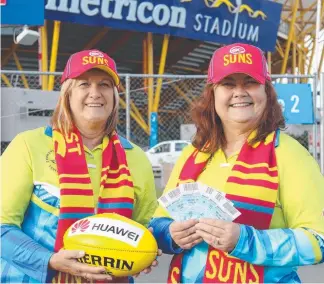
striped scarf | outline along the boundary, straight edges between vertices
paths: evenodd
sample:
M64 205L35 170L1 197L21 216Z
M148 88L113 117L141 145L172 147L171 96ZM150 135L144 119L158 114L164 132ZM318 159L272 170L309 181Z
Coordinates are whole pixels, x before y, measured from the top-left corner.
M63 237L65 232L72 224L78 220L99 213L117 213L131 219L133 210L134 194L133 182L127 165L126 154L119 140L117 133L114 131L110 137L104 136L103 143L101 179L99 197L96 210L92 186L87 164L81 136L76 127L73 132L65 138L57 129L53 131L54 148L60 187L60 211L55 246L55 252L59 251L63 246ZM79 282L74 276L63 273L60 273L53 281L61 283L66 283Z
M228 178L225 187L226 198L232 201L241 214L234 222L255 227L257 229L268 229L272 218L278 191L278 175L275 151L275 142L276 134L274 131L266 137L265 141L250 145L249 142L255 135L254 131L243 146ZM203 283L264 283L264 267L251 264L230 256L222 251L209 246L206 264L203 279ZM184 183L196 181L201 172L204 170L211 157L210 154L199 152L196 148L188 158L183 167L179 177L179 183ZM180 283L181 279L181 269L183 254L179 254L174 256L170 266L168 283Z

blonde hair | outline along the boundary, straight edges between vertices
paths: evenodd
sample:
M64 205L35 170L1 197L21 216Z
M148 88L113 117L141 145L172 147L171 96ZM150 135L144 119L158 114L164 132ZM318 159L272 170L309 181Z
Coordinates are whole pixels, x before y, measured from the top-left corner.
M68 79L64 81L61 87L59 100L54 110L53 115L50 122L53 129L56 129L66 136L73 131L74 126L72 113L70 105L70 97L73 87L76 85L77 79ZM107 120L105 130L105 134L109 136L116 128L117 125L118 115L119 97L117 88L114 85L114 105L111 113Z

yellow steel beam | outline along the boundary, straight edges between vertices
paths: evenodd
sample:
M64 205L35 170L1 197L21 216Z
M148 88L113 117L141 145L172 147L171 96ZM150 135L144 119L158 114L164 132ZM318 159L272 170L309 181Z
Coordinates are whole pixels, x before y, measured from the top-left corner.
M316 13L316 7L317 3L315 0L309 7L302 9L301 13L302 12L304 14L308 12L313 12L315 11ZM302 15L301 15L297 17L297 19L302 18Z
M148 126L142 116L136 105L135 105L131 99L130 98L130 102L131 108L132 108L134 113L137 117L140 121L141 120L144 125L148 128ZM126 91L123 85L121 83L119 86L121 90L125 93Z
M296 21L295 23L302 26L303 27L308 24L315 24L315 20L296 20Z
M132 110L131 109L130 114L131 116L144 131L149 135L150 134L149 127L148 129L147 125L143 124L143 122L136 116ZM119 101L121 106L126 109L126 104L124 100L120 98Z
M164 35L164 37L162 47L160 62L158 74L160 75L164 74L165 65L166 61L167 54L169 42L169 35ZM153 112L157 112L158 110L160 100L160 96L162 87L162 79L160 76L157 81L157 85L155 95L153 107Z
M289 54L290 50L290 46L292 41L294 29L294 25L295 23L299 0L295 0L292 12L292 17L289 30L288 38L285 50L285 55L283 61L281 70L281 74L284 74L286 71Z
M301 47L301 48L298 53L299 58L298 60L299 74L304 75L305 73L305 58L306 58L302 51L302 50L304 47L304 43L302 42L300 43ZM300 81L302 84L305 80L302 78L301 80L300 78Z
M41 27L41 49L42 55L41 60L42 68L42 72L47 72L48 70L48 41L47 26L47 22L45 19L44 24L44 25L45 26ZM48 75L42 75L42 79L41 77L42 83L42 90L47 90L48 88Z
M85 45L83 49L85 50L93 48L108 32L109 30L109 28L105 27L106 28L102 28L89 42Z
M130 31L126 31L122 33L121 37L114 41L112 45L111 44L107 50L107 53L110 55L115 53L116 51L120 49L120 47L125 45L126 46L128 41L134 34L134 32Z
M315 32L316 29L315 26L316 25L315 20L312 24L311 22L311 26L306 30L305 35L306 35L307 33L308 35L311 30L311 34ZM306 21L305 23L301 30L300 31L301 35L302 33L305 29L307 25ZM315 12L313 12L309 19L313 17L315 14ZM313 29L310 29L311 28Z
M148 127L147 123L146 123L137 107L132 100L130 100L131 108L133 111L135 115L143 124L144 125L148 128Z
M296 21L298 24L299 18L300 16L301 19L301 24L303 28L305 25L305 17L304 19L305 15L305 12L303 11L301 12L299 17L297 17Z
M308 34L310 32L315 33L315 24L310 27L306 29L308 30L303 31L306 26L306 24L303 28L300 34L300 37L304 37L304 35ZM323 19L324 15L324 5L322 5L321 9L320 18ZM314 11L310 17L309 18L309 19L313 18L314 15L316 11L315 9ZM317 3L315 0L314 3L311 5L316 5Z
M305 13L310 11L313 12L317 10L313 8L316 6L316 1L310 5L309 7L305 8L298 8L298 12L301 12L299 13L301 14L296 17L296 21L298 21L298 20L303 18ZM292 15L292 13L288 13L290 14L282 19L284 21L288 21L290 16ZM283 11L291 11L292 9L292 7L290 7L286 9L283 9ZM302 1L298 2L301 3L302 3Z
M276 45L276 49L281 57L283 58L284 56L284 52L281 45L279 41L277 39ZM296 29L294 32L294 38L292 39L292 43L296 43L296 48L299 49L300 49L300 46L299 45L301 40L297 40L299 39L299 35L297 39L296 33ZM306 57L306 55L305 50L302 50L302 51Z
M311 26L307 28L308 29L302 31L298 36L300 37L298 38L304 38L305 36L306 35L311 33L314 32L315 28L314 29L314 25Z
M303 9L305 12L313 11L317 11L316 10L317 1L316 0L308 7Z
M176 85L173 84L171 85L180 96L183 97L186 102L190 105L193 103L191 99L189 99L187 95Z
M299 7L301 8L298 8L304 10L303 3L302 2L304 1L300 0L299 1Z
M59 21L54 21L54 27L52 45L51 55L50 68L50 72L55 72L56 68L57 58L58 49L60 32L60 26L61 22ZM54 75L50 75L49 77L48 88L49 91L53 90L54 86Z
M18 57L16 53L17 52L13 52L13 55L15 63L19 71L23 71L22 65L21 65ZM29 89L29 85L27 80L25 74L21 74L22 80L25 88L28 89Z
M284 57L284 53L280 43L277 39L276 44L276 49L281 57L283 58Z
M3 57L1 60L1 69L3 69L3 68L8 62L13 53L14 52L18 49L19 45L15 44L11 44L13 45L11 47Z
M291 16L291 10L290 13L284 17L283 16L282 21L290 23L288 22L290 22L289 19Z
M191 97L193 97L192 93L188 86L187 85L183 80L180 84L182 85L180 86L184 88L186 93L191 95Z
M8 87L13 87L8 78L5 74L2 73L1 76L2 79Z
M143 39L142 46L143 47L142 54L143 52L142 57L143 55L142 70L143 74L147 74L148 72L148 65L147 56L148 58L147 49L147 42L146 37ZM147 91L148 83L148 81L146 77L143 79L143 83L145 92Z
M314 37L313 41L313 45L311 53L311 58L310 56L309 63L307 73L307 74L311 74L312 70L311 71L312 65L312 64L316 48L316 40Z
M299 49L298 52L298 72L301 76L302 75L302 71L301 73L302 67L302 58L303 56L301 51Z
M292 70L293 68L292 72L293 70L292 74L295 75L296 75L296 67L297 51L297 44L295 40L293 43L292 58ZM295 33L294 33L295 35L297 34ZM295 83L295 80L294 81Z
M147 33L147 45L148 57L148 74L150 75L154 73L153 58L153 37L151 32ZM151 126L150 123L150 118L153 108L153 87L154 81L152 77L149 77L148 80L148 115L149 127Z
M315 10L316 9L312 9L306 8L307 9L303 8L298 8L298 12L305 11L306 10L310 12ZM286 7L282 9L282 11L287 12L291 11L291 7L289 6L290 7Z
M301 52L302 57L301 55L301 63L302 61L301 68L301 74L305 74L305 64L306 58L304 54L302 53ZM305 43L301 42L301 49L304 50L304 44Z

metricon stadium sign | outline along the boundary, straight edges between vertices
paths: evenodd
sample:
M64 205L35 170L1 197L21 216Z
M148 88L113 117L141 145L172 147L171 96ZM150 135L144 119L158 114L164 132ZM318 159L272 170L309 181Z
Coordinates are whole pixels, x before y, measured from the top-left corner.
M47 0L45 4L45 18L83 24L114 27L120 29L130 29L139 31L166 34L194 39L223 43L230 43L238 41L254 44L265 50L272 51L275 46L282 5L277 3L265 0L143 0Z
M59 11L77 14L83 13L84 15L93 17L99 15L104 18L133 22L139 22L143 24L147 24L154 23L159 26L168 26L172 27L185 28L186 9L182 7L170 6L163 4L154 5L153 3L146 1L142 2L134 0L105 0L101 2L101 6L99 0L90 1L88 0L72 0L69 6L67 0L55 1L57 0L48 0L47 4L45 8L49 10Z

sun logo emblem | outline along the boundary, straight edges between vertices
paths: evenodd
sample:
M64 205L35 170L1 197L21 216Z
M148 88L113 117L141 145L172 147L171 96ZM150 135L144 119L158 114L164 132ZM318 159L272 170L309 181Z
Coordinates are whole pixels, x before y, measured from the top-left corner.
M71 230L72 230L72 233L81 232L85 232L88 227L89 227L90 223L91 222L87 219L83 219L85 220L82 220L74 224Z
M233 0L204 0L206 6L210 8L218 8L224 5L225 5L230 13L234 14L238 14L246 12L249 16L250 17L255 19L260 18L265 21L267 18L266 14L263 11L259 10L254 11L249 5L245 4L242 3L242 0L235 0L235 4L234 5L231 1ZM193 1L191 0L180 0L180 3L191 2Z

